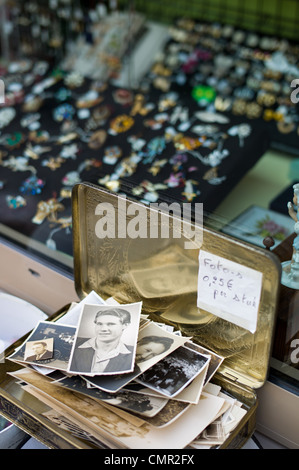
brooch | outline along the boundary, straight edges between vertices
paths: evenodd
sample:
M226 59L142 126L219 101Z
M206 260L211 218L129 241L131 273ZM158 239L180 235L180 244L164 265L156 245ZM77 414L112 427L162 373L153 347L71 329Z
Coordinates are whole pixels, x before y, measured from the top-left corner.
M104 163L112 165L113 164L121 157L122 153L122 151L120 147L116 146L110 146L112 147L108 147L104 150L104 154L105 154L103 158Z
M40 119L41 115L38 113L31 113L21 119L20 123L22 127L29 127L29 130L33 124ZM36 129L31 129L34 130Z
M247 103L246 108L246 114L249 119L254 119L260 117L260 116L262 112L262 107L257 103L253 102L251 103Z
M247 87L243 87L241 88L237 88L234 92L234 96L236 96L238 98L243 99L247 101L251 101L254 97L254 91L251 89Z
M84 81L84 77L80 74L76 72L70 72L64 79L64 83L70 88L76 88L82 85Z
M79 119L88 119L90 116L90 112L88 108L82 108L78 110L77 113Z
M167 161L166 159L162 159L155 162L153 164L149 169L148 171L154 176L155 176L159 173L161 168L167 163Z
M139 156L133 154L129 157L127 157L121 160L121 161L117 166L113 174L112 174L110 179L113 180L123 177L131 176L135 171L139 162L141 157L137 157Z
M66 103L59 106L54 110L53 115L53 119L58 122L65 120L71 120L73 117L75 113L75 108L71 105L67 103Z
M143 116L147 115L154 107L154 104L150 103L145 104L145 99L143 95L141 94L137 94L134 101L130 114L132 116L136 116L134 115L139 114Z
M206 156L202 156L199 152L195 151L190 151L190 154L194 157L200 160L203 164L208 166L215 167L219 165L222 161L224 159L229 155L229 151L226 149L221 149L222 145L223 144L219 143L218 148L214 149L211 153Z
M249 124L245 123L242 124L233 126L229 129L228 129L227 133L232 136L238 136L239 138L239 144L241 148L244 144L244 138L249 136L251 132L251 127Z
M40 194L45 184L45 183L42 179L38 178L34 175L30 176L32 177L27 178L19 189L22 194L29 195L27 194L33 195Z
M287 134L291 132L295 129L295 124L294 122L282 121L278 121L277 124L277 128L279 131L280 132L284 134Z
M103 97L99 96L97 92L95 90L91 90L86 93L80 98L76 101L76 106L79 108L89 108L98 104L102 101L103 101Z
M158 104L158 108L160 112L165 111L175 106L176 106L179 97L178 93L174 92L170 92L161 96L161 97Z
M62 87L56 93L55 91L54 97L59 101L65 101L69 99L70 98L72 93L71 92L68 88Z
M15 209L26 206L26 201L23 197L18 195L19 196L14 197L9 195L7 196L6 197L6 201L9 208L14 209Z
M276 100L275 96L274 94L262 91L260 91L257 96L257 101L261 106L270 107L274 105Z
M32 171L32 173L36 173L36 169L32 166L28 166L28 159L25 157L18 157L10 156L8 160L1 163L5 167L7 167L13 171Z
M216 96L216 92L214 88L207 86L200 85L193 88L191 94L194 99L201 105L211 103L215 100Z
M167 189L166 185L160 183L154 184L147 180L143 180L140 185L134 188L133 187L132 193L135 195L139 196L143 194L143 199L144 197L145 202L155 202L158 200L159 196L158 190L161 189Z
M109 133L113 135L115 135L119 133L125 132L130 129L133 125L134 123L134 119L130 116L124 114L124 115L117 116L117 117L111 120L110 125Z
M52 198L46 201L40 201L37 206L37 211L35 215L32 219L32 222L39 225L48 217L50 218L51 216L55 217L57 211L61 211L64 210L64 206L60 203L58 202L56 198Z
M104 143L107 137L107 135L106 131L102 130L98 130L91 135L88 142L88 147L91 149L95 150L100 148Z
M16 112L14 108L10 107L7 107L0 110L0 129L1 129L9 124L14 118L16 114Z
M218 174L218 167L213 167L206 172L203 177L204 180L208 181L208 183L214 185L218 185L222 183L222 182L226 180L226 176L219 177Z
M116 192L118 192L120 185L119 181L117 180L110 179L110 178L107 174L104 178L100 178L98 181L98 184L103 185L109 189L110 190Z
M30 140L37 143L45 142L49 140L50 139L50 135L47 131L41 130L33 130L35 131L31 131L28 136L29 140Z
M138 152L143 148L146 143L146 141L145 140L138 137L139 136L132 135L128 137L127 140L131 145L131 147L134 152Z
M200 111L195 113L196 117L200 120L206 122L215 122L224 124L229 122L230 120L229 118L221 113L212 112L206 111Z
M143 121L144 126L149 128L153 130L157 130L161 128L166 121L167 123L168 117L169 116L165 113L161 113L159 114L158 114L151 119L147 119Z
M154 77L153 83L154 87L161 91L165 92L169 91L171 83L170 80L169 80L164 77L156 77L155 79Z
M155 156L161 154L166 147L166 142L164 137L156 137L152 139L151 139L147 145L146 151L144 154L145 158L143 162L146 163L152 163L153 160Z
M173 188L178 187L182 185L184 180L183 177L183 173L181 172L177 172L179 173L171 173L168 178L164 181L167 185L169 188Z
M25 98L24 105L23 103L22 110L25 112L35 112L39 110L43 103L43 99L39 96L31 95L27 95Z
M63 185L72 187L76 184L80 182L80 176L78 172L76 171L72 171L70 172L69 172L63 177L62 182Z
M178 134L178 136L176 136L174 140L174 147L180 150L191 150L196 148L202 145L202 143L199 138L195 138L184 136ZM204 137L200 137L204 140L206 138Z
M53 158L55 157L51 157L46 160L43 160L41 164L41 165L50 169L53 171L54 171L58 168L60 168L61 164L66 160L64 160L60 157Z
M164 77L169 77L171 74L171 70L163 65L162 63L158 62L152 66L151 71L153 74L158 75Z
M173 165L173 169L176 171L178 171L182 166L184 162L185 164L188 160L188 156L185 154L176 154L168 161Z
M94 109L91 116L88 120L85 127L86 132L88 132L96 129L104 124L110 115L111 114L110 110L107 106L103 105Z
M282 121L284 118L284 114L280 112L271 110L272 109L267 109L264 111L263 118L266 121L274 120L277 121Z
M133 93L130 91L126 89L116 89L112 94L113 97L115 101L116 102L124 106L126 105L130 105L132 103L133 99Z
M197 185L198 183L198 182L191 180L186 180L184 190L182 193L182 194L186 199L188 202L192 202L194 198L200 194L200 191L194 189L194 185Z
M77 154L79 150L77 144L71 144L63 147L60 153L60 157L64 159L73 158L71 159L76 159L76 154Z
M232 102L232 100L228 98L224 98L217 96L215 99L214 106L216 111L227 111L231 108Z
M246 106L247 104L245 100L243 99L238 98L233 102L232 109L232 113L236 115L244 115L246 112Z

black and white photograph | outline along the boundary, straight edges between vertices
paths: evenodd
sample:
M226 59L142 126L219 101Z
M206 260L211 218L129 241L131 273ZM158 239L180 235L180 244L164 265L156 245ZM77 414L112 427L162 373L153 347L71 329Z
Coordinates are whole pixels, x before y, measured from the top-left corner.
M116 374L112 376L100 376L92 377L86 376L86 380L91 384L103 390L114 393L118 391L160 360L185 343L189 338L177 335L169 332L152 322L151 322L140 330L138 337L135 366L133 372L125 374Z
M207 356L208 359L206 363L199 374L182 390L176 395L171 397L171 401L178 401L191 404L196 404L199 402L202 391L205 384L211 356ZM148 396L152 396L159 397L163 396L160 391L158 391L143 385L141 382L137 382L138 380L138 376L135 381L133 381L126 385L123 389L137 393L144 394Z
M8 358L17 362L23 362L52 369L61 370L67 370L76 330L76 328L71 326L52 322L40 321L36 327L27 339L18 350Z
M94 305L86 304L83 306L70 359L69 370L70 373L89 375L91 376L102 375L122 374L132 372L134 368L135 357L141 310L142 303L138 303L123 305Z
M203 369L209 360L209 357L200 354L184 346L182 346L174 351L138 377L137 381L148 387L153 389L170 398L174 397L196 378Z
M210 361L209 361L207 373L205 379L205 384L209 382L220 366L224 360L224 357L213 352L208 349L201 346L190 341L186 342L186 347L195 351L196 351L201 354L210 356Z

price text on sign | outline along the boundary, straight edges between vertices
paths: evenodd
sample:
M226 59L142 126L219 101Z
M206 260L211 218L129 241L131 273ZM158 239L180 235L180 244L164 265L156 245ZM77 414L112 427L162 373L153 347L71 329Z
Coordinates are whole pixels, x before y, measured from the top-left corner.
M258 311L262 284L262 273L255 270L229 260L201 250L199 256L198 294L197 299L197 306L206 310L222 318L232 322L247 329L253 333L256 328Z

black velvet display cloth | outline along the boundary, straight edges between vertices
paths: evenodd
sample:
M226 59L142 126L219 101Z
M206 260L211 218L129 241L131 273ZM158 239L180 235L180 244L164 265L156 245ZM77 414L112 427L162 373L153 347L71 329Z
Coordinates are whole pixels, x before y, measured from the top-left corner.
M165 92L151 85L151 74L145 79L140 90L131 91L107 84L84 79L77 75L48 67L44 64L23 64L21 69L7 71L3 78L7 80L6 95L11 100L0 108L0 224L41 243L51 250L57 250L72 256L71 191L74 184L81 181L87 181L147 203L156 202L202 202L204 211L208 213L214 211L232 189L267 149L269 143L266 131L257 123L229 113L217 111L209 101L203 105L193 94L193 86L187 83L183 87L174 82Z

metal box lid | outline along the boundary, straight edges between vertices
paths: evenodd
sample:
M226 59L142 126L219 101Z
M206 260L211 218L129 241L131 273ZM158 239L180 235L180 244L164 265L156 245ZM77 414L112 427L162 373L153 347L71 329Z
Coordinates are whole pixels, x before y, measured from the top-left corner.
M151 315L153 319L173 324L185 335L192 336L194 341L225 357L219 372L230 379L254 389L263 385L267 377L280 283L281 269L278 258L267 250L253 246L201 225L197 220L193 221L179 212L178 206L172 205L172 214L163 208L134 201L121 194L112 193L89 183L74 185L72 198L75 289L81 299L93 290L105 299L112 297L120 303L143 301L142 313ZM229 263L236 263L234 266L257 273L260 277L260 296L257 301L255 330L251 330L235 321L238 316L219 316L212 301L206 308L198 307L198 298L208 291L199 286L199 269L202 252ZM246 310L244 302L240 307L240 314ZM234 280L236 286L243 287Z

